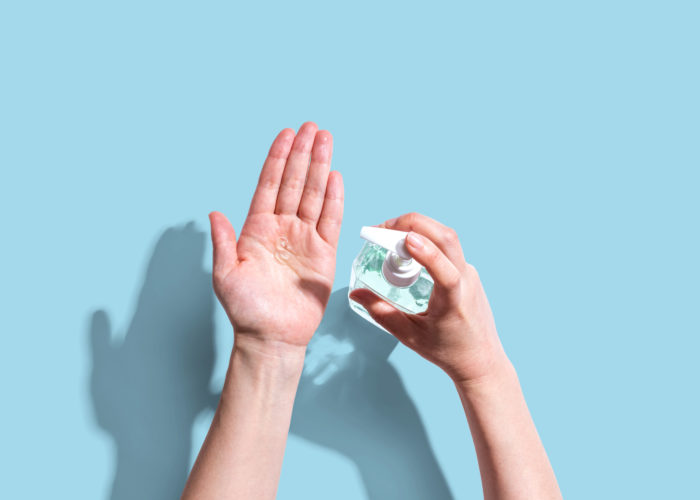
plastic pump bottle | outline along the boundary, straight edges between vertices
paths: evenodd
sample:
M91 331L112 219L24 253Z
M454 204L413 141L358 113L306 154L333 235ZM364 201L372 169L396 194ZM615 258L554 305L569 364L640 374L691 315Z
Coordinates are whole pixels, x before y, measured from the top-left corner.
M359 288L369 289L400 310L412 314L420 313L426 310L433 287L433 279L419 263L412 259L405 246L406 232L374 227L366 226L361 229L360 236L367 241L354 261L352 267L349 291ZM363 306L349 299L351 308L361 316L383 329L373 320Z

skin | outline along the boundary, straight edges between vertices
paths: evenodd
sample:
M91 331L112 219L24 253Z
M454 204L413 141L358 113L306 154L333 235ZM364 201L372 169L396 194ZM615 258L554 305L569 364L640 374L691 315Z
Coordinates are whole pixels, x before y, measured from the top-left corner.
M273 143L263 167L247 218L237 241L234 230L223 214L214 211L210 216L214 254L213 275L214 289L234 328L234 346L221 398L210 429L183 491L182 499L274 499L276 492L294 399L303 365L306 346L319 324L330 295L335 268L335 258L343 208L343 183L339 172L330 172L332 135L309 122L302 125L296 135L292 129L282 130Z
M475 268L466 262L456 232L436 221L420 214L410 213L385 222L382 227L409 232L406 241L407 250L433 277L435 284L426 312L414 315L401 312L368 290L360 289L351 292L351 298L364 306L375 320L396 336L398 340L441 368L452 378L462 401L477 453L485 499L561 499L556 479L529 412L514 369L501 345L488 301Z
M320 322L331 291L343 206L343 187L340 173L330 171L332 136L308 121L295 133L290 129L283 129L272 144L239 239L227 219L217 211L210 214L214 254L213 287L234 328L234 346L221 398L208 434L186 484L182 499L273 499L276 493L293 406L307 344ZM368 290L356 290L350 295L400 341L440 367L453 379L463 404L477 452L485 499L560 499L557 482L527 408L517 376L500 343L491 311L476 270L465 261L456 232L421 214L406 214L381 226L410 232L406 241L409 252L434 277L435 285L426 313L405 315Z

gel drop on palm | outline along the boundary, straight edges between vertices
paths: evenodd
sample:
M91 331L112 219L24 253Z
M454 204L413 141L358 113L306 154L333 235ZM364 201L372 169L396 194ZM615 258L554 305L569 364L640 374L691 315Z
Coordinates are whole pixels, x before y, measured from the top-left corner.
M400 310L410 314L420 313L426 310L433 287L433 279L423 267L411 257L405 246L406 232L374 227L366 226L361 229L360 237L367 240L352 266L349 292L358 288L367 288ZM383 328L374 321L364 307L353 300L349 300L351 308L358 314L372 323Z

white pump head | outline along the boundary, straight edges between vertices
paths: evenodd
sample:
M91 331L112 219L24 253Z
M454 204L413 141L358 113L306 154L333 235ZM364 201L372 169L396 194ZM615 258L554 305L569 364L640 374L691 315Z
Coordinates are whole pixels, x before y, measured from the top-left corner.
M399 287L407 287L412 285L418 278L422 269L421 265L412 259L405 246L406 232L369 226L364 226L361 230L360 236L364 239L382 247L389 251L382 267L383 274L386 280L393 285Z
M408 233L406 232L381 228L372 226L364 226L361 230L360 236L364 239L380 246L399 255L402 259L406 259L410 260L412 258L405 247L405 239Z

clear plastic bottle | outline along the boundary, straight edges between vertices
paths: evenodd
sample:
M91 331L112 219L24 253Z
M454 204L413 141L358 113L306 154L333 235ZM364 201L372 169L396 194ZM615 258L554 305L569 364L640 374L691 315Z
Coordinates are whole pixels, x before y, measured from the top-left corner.
M396 231L373 227L364 227L360 235L368 240L352 264L349 292L358 288L369 289L402 311L412 314L420 313L426 310L433 287L433 279L425 269L411 258L404 246L405 232ZM369 315L365 308L353 300L349 300L351 308L358 314L375 325L379 326Z

